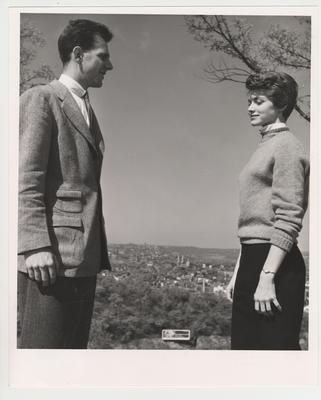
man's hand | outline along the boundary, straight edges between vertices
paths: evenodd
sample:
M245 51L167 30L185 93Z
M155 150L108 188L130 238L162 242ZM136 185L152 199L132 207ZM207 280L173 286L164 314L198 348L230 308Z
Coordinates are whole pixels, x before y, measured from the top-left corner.
M43 249L31 251L25 254L25 259L27 271L30 279L35 280L45 286L53 285L56 281L58 266L58 262L56 257L51 250Z

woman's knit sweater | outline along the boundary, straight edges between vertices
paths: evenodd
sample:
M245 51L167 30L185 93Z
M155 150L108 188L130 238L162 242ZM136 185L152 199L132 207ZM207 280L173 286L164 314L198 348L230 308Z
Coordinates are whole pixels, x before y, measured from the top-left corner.
M262 131L262 139L257 149L241 173L239 181L240 187L240 216L238 226L238 235L242 243L257 243L266 242L275 245L288 252L296 241L302 226L302 220L307 207L309 182L309 163L302 146L285 125L277 128L271 124L270 128Z

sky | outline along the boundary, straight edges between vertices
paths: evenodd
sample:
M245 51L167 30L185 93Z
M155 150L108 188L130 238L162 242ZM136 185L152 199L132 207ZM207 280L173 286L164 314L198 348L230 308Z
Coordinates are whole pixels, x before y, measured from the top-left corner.
M175 245L220 248L235 248L239 246L237 235L238 205L238 175L259 143L258 129L250 126L247 111L247 94L243 85L230 82L213 84L202 78L202 69L211 58L218 62L222 56L216 53L211 53L192 37L188 32L182 15L122 15L28 14L28 18L42 33L47 43L45 47L39 49L35 63L48 63L59 78L61 66L57 48L57 38L70 19L89 18L105 24L115 33L109 48L114 69L105 76L103 87L99 89L90 89L90 97L105 140L106 150L102 174L102 185L108 242L117 243L148 243L158 245ZM273 24L298 28L293 17L254 16L249 18L258 36ZM294 112L288 122L289 127L302 143L309 154L309 124ZM308 250L308 213L299 240L300 249ZM294 74L300 86L309 87L308 77Z

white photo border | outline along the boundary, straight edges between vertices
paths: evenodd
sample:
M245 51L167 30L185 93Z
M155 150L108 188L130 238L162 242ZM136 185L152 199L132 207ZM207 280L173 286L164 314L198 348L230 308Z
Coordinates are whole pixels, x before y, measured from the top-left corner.
M10 386L20 388L77 388L81 387L94 388L156 388L189 388L266 387L299 387L306 386L315 387L318 383L318 358L319 352L318 335L318 278L317 267L319 263L317 244L319 222L318 205L319 196L318 181L318 155L320 144L317 135L319 124L318 116L319 104L317 93L321 83L318 78L320 41L317 27L319 20L319 10L315 7L202 7L200 11L199 7L90 7L90 13L141 14L200 14L253 15L310 15L312 19L312 55L311 84L311 138L310 149L311 171L310 202L310 238L309 242L310 270L309 350L301 352L289 352L203 351L99 350L73 351L53 350L26 350L16 349L16 268L17 184L18 146L19 48L19 13L89 13L88 8L79 7L11 8L9 12L10 21L9 66L10 75L9 106L9 173L9 294L9 354L8 378ZM232 365L237 366L237 373L233 372Z

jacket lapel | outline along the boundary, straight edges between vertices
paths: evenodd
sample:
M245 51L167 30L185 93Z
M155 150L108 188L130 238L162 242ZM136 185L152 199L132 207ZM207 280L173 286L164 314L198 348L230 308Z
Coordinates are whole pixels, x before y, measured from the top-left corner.
M74 100L72 96L66 87L61 83L57 80L55 80L49 83L54 90L61 103L62 110L73 125L80 134L83 135L90 144L97 155L97 150L93 136L78 106Z
M92 113L93 115L92 120L93 124L92 125L92 129L94 132L95 137L96 137L99 150L101 156L102 158L105 150L105 146L103 138L98 122L95 114L93 110L92 109Z

